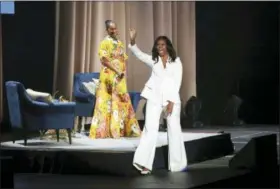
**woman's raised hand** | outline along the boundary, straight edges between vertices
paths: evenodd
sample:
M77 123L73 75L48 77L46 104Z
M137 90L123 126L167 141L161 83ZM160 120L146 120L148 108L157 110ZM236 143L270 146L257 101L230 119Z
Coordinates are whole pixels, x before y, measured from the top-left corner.
M137 33L136 30L131 28L130 30L129 28L130 38L131 41L135 41Z

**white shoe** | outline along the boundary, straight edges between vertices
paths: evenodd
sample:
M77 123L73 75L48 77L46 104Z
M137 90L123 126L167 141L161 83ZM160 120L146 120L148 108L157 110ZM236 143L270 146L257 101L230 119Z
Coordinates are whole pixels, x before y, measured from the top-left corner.
M133 166L139 171L141 171L139 172L143 175L146 175L151 173L151 171L147 169L143 170L143 167L139 165L136 163L134 163Z
M140 172L142 175L146 175L151 174L151 171L149 170L143 170Z

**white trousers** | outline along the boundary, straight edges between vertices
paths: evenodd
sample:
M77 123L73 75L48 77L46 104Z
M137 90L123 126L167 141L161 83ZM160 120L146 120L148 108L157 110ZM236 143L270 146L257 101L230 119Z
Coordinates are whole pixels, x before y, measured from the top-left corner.
M162 105L153 103L149 100L147 100L145 120L145 125L141 137L139 145L136 150L133 161L133 165L135 166L139 165L144 167L152 171L158 135L158 132L161 113L164 107ZM167 117L167 127L169 154L168 153L169 163L169 170L173 172L181 171L186 168L187 164L187 160L185 148L181 129L180 118L181 104L174 104L172 114Z

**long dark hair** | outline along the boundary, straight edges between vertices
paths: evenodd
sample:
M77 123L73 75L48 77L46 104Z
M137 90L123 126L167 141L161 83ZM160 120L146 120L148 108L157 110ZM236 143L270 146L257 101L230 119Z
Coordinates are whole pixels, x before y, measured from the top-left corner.
M167 51L169 55L169 56L173 62L175 61L177 57L175 49L174 49L171 41L170 40L167 36L160 36L158 37L157 37L154 43L152 50L152 58L156 63L158 62L158 58L159 54L157 48L157 44L159 40L164 40L166 44Z

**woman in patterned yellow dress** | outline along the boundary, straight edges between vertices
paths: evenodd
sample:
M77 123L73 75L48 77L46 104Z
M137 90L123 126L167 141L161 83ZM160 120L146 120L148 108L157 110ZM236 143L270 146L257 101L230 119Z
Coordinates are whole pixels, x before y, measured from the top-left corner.
M107 20L105 23L108 36L101 42L98 53L102 64L102 67L100 73L100 80L98 88L96 92L96 103L90 131L89 137L93 139L100 138L109 138L132 137L140 137L141 131L133 109L127 89L125 76L126 68L125 62L128 58L125 52L123 43L117 39L117 32L116 25L112 20Z

